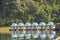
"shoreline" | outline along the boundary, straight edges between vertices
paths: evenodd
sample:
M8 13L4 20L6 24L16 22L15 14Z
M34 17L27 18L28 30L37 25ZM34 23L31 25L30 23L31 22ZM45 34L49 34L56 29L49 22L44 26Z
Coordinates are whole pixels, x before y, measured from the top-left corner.
M9 34L12 33L8 30L12 28L13 27L1 27L0 29L0 33L5 34Z

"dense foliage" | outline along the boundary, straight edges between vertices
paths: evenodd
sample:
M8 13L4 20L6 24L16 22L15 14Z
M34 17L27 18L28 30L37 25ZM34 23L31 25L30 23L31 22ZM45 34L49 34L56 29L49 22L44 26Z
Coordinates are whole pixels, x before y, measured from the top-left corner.
M43 21L48 22L50 21L59 22L60 18L60 0L0 0L0 26L8 26L15 21L18 23L19 22L39 22Z

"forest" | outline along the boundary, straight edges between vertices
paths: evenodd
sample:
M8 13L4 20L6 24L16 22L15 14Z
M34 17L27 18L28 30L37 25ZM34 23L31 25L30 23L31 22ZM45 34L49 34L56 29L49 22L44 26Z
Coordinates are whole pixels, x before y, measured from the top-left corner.
M42 21L47 22L54 21L52 22L59 23L60 21L60 0L0 0L0 27L3 26L10 26L13 22L17 22L17 23L22 22L26 23L24 22L32 22L30 23L34 22L38 22L38 23Z

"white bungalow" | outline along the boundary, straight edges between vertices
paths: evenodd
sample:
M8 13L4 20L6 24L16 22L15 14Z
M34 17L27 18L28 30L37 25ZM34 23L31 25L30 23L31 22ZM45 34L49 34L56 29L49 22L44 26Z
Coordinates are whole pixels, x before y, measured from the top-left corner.
M18 25L18 29L19 29L24 27L24 23L19 23Z
M44 22L40 22L39 25L40 26L46 27L46 23Z
M54 29L55 27L55 26L54 22L49 22L48 21L47 26L52 26L50 27Z
M17 23L13 23L11 26L14 28L12 29L17 29Z
M31 25L31 23L25 23L25 27L26 26L30 27Z
M38 23L37 22L33 22L32 25L33 26L38 26Z
M35 29L36 28L37 30L38 26L38 23L37 22L33 22L32 25L31 29Z
M31 23L25 23L25 28L26 26L29 30L31 26Z
M19 23L18 26L24 26L24 23Z
M39 26L41 29L45 29L46 27L46 23L45 22L41 22L40 21Z

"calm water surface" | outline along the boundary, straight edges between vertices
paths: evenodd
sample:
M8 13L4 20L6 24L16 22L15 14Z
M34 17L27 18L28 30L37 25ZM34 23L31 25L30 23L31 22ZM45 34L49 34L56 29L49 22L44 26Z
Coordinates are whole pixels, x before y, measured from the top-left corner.
M13 39L11 35L12 34L0 34L0 40L20 40L19 38L15 38ZM27 39L29 40L42 40L40 38L36 39L30 38L32 39ZM26 40L26 39L22 39L25 40ZM46 38L45 40L47 40Z
M0 40L12 40L11 35L9 34L0 34Z
M18 38L13 38L12 39L11 34L0 34L0 40L21 40ZM42 40L40 38L36 39L31 38L31 39L28 40ZM25 40L27 39L22 39Z

